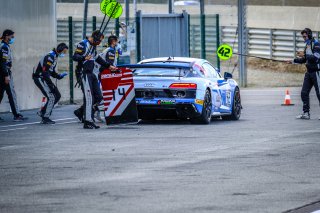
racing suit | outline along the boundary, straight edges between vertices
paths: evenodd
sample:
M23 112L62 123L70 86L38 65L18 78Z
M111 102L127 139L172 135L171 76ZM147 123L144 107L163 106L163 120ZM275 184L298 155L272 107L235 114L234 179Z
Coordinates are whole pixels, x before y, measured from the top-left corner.
M116 48L110 47L109 47L103 51L104 52L100 54L102 58L111 64L113 64L115 67L117 64L117 52Z
M82 76L83 68L83 64L85 56L90 55L89 54L88 52L90 48L88 47L89 41L86 39L77 44L77 47L72 58L74 61L78 62L78 63L75 70L75 74L77 81L76 85L78 84L80 87L84 98L84 90L82 82ZM78 111L79 114L82 118L83 116L84 112L84 107L83 105L79 106L81 107L74 112ZM84 57L79 57L80 56L84 56Z
M58 79L62 79L64 77L63 76L57 73L55 69L56 69L57 59L58 55L55 51L51 51L43 57L42 57L33 73L33 79L36 85L47 99L47 101L44 106L41 110L40 112L40 116L44 118L49 118L52 112L54 105L60 100L61 96L61 95L58 89L51 80L50 76L51 77Z
M304 64L305 63L307 68L307 72L305 73L304 80L301 92L301 97L303 104L303 112L305 113L309 113L310 109L310 100L309 95L311 90L314 85L316 93L316 94L319 101L320 103L320 44L317 40L313 38L313 39L306 42L306 46L304 50L304 57L294 59L294 63Z
M104 60L110 64L114 66L117 66L118 58L118 56L122 54L121 49L116 47L110 47L106 48L103 52L98 55ZM99 73L103 71L101 67L98 63L95 63L95 67L94 72L99 79Z
M82 67L81 80L81 84L82 90L84 94L84 103L83 108L84 120L88 122L93 122L93 113L94 115L93 106L98 105L103 99L98 80L95 74L93 73L95 62L105 69L111 65L97 55L96 46L90 44L90 42L86 39L77 45L76 51L73 56L73 60L78 62L79 65L81 63ZM91 56L91 59L85 60L86 56Z
M3 98L5 90L6 91L9 101L12 112L15 117L19 117L21 114L18 106L16 93L14 87L14 83L12 74L11 70L12 64L12 54L10 46L6 42L2 41L0 45L1 58L0 63L0 70L1 68L0 77L0 104ZM8 77L9 75L10 80L9 84L5 84L5 77Z

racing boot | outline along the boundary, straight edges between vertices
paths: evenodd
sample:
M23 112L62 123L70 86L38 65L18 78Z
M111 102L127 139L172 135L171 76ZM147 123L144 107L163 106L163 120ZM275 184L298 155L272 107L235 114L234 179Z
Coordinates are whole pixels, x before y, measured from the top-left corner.
M50 119L46 117L43 117L42 122L41 120L41 124L51 124L51 125L56 123Z
M94 116L95 120L96 120L102 123L103 121L102 116L101 118L101 114L99 110L97 110L96 112L95 110Z
M42 111L38 111L36 114L40 117L41 117L42 119L43 115Z
M100 110L103 106L103 102L102 102L98 104L93 107L94 115L94 120L97 120L102 123L103 121L103 119L102 119L100 111L102 110ZM102 103L102 107L101 105Z
M309 120L310 118L310 113L308 112L303 112L302 114L297 116L296 119L300 119Z
M98 129L101 127L96 125L95 124L95 123L88 121L84 121L84 127L82 128L87 129Z
M80 108L74 111L74 115L79 119L79 121L83 123L83 115L82 108Z
M28 117L24 117L23 115L19 114L16 116L15 115L13 121L16 122L18 122L23 121L28 119Z

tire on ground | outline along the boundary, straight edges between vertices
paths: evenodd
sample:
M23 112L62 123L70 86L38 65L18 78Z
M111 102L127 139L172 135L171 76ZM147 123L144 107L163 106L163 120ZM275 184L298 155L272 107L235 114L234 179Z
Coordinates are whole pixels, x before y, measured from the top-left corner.
M203 108L202 112L200 116L200 117L195 118L191 120L192 123L197 124L209 124L211 120L212 110L212 100L210 91L207 89L205 94Z

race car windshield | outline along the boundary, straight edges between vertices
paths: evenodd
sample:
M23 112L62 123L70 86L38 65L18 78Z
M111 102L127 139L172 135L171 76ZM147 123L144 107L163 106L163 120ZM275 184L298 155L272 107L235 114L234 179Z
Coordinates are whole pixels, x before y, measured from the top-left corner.
M139 68L141 69L137 69L133 72L134 76L148 76L165 77L182 77L186 76L190 69L166 68Z

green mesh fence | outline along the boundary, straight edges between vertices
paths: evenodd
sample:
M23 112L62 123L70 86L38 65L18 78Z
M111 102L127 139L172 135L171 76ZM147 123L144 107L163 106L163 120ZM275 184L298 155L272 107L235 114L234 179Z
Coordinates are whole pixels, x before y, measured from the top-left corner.
M216 49L218 48L219 44L219 15L205 15L205 33L204 37L205 39L205 46L204 44L205 49L204 51L205 59L209 61L213 65L220 68L220 64L216 54ZM189 27L190 33L190 57L201 58L201 51L203 51L201 48L201 39L200 16L198 15L191 15L190 18L190 29Z

